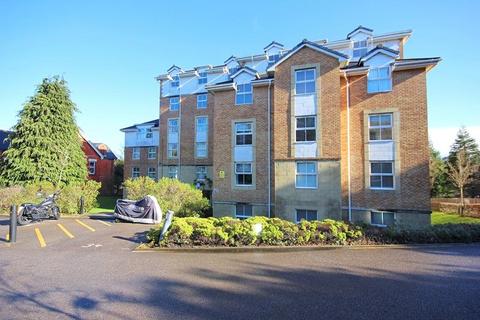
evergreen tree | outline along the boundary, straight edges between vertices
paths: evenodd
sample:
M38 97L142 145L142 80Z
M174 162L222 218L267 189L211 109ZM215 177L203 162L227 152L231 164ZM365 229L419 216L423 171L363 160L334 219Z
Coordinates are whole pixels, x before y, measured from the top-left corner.
M50 181L56 185L85 180L87 175L86 160L83 152L78 128L75 121L74 114L77 110L74 104L70 99L70 93L64 80L55 77L50 79L46 79L38 86L34 96L27 101L19 114L19 119L13 130L13 134L9 137L10 146L2 156L2 165L0 165L0 180L9 185L43 181Z
M447 165L441 156L439 151L435 149L430 142L430 159L429 164L430 172L431 194L434 197L444 197L449 195L450 191L450 186L449 179L447 173Z
M474 164L480 164L480 152L477 144L474 138L472 138L466 128L462 126L457 133L457 136L450 150L448 158L448 162L455 166L457 159L457 155L460 150L465 150L467 158Z

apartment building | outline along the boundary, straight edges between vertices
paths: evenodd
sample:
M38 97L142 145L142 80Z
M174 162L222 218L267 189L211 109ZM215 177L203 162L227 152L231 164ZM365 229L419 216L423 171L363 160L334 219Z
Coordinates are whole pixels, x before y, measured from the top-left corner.
M245 57L231 56L219 65L205 65L186 70L174 65L158 78L160 88L160 104L158 156L158 175L175 177L189 183L200 177L211 180L213 214L217 216L248 217L254 215L275 216L294 221L330 218L384 225L424 226L430 223L426 73L439 62L440 58L404 58L404 46L412 34L411 30L379 34L360 25L341 40L302 41L291 49L273 40L258 54Z

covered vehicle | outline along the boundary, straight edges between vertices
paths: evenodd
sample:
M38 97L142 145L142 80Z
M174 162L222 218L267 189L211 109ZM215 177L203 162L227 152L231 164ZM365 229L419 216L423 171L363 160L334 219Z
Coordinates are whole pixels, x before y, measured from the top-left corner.
M132 222L138 223L153 224L157 224L161 222L162 216L162 212L157 200L154 196L148 195L141 200L135 201L123 199L118 199L114 211L114 216L119 219Z

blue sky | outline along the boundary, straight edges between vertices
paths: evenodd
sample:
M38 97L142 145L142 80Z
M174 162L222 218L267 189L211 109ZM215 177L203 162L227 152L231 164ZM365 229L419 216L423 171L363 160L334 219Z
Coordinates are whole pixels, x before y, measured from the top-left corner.
M311 40L326 39L333 40L345 38L346 34L360 24L372 28L379 33L408 29L415 31L405 47L405 57L421 57L442 56L443 62L428 74L429 119L430 135L436 147L445 153L452 142L458 127L464 124L480 143L480 91L474 68L480 50L478 13L480 9L480 1L402 1L401 5L378 5L377 1L245 1L238 2L208 1L27 1L5 0L0 2L0 128L7 129L16 124L18 111L44 77L60 75L68 81L73 100L80 110L76 121L91 140L106 142L119 154L123 148L123 136L119 128L158 117L159 88L153 77L164 72L174 63L184 68L205 64L219 64L232 54L239 56L262 52L263 47L274 39L290 48L305 38Z

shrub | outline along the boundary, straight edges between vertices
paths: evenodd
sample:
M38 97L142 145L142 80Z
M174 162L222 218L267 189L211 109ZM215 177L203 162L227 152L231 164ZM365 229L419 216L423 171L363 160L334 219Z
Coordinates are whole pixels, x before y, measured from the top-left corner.
M178 179L163 178L156 182L152 179L148 177L139 177L141 178L127 180L124 185L127 198L134 200L138 200L148 195L152 195L156 197L162 210L170 210L174 211L177 217L197 217L202 216L209 206L208 199L204 198L201 190L196 189L193 185L180 182Z

